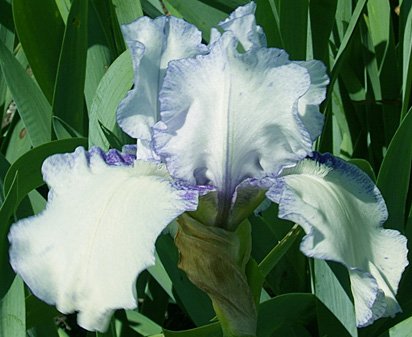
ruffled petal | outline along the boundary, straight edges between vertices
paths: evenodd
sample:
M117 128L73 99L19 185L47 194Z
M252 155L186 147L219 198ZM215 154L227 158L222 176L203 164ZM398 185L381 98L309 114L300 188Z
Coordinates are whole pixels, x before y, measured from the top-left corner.
M300 117L311 136L312 140L315 140L321 134L325 117L319 112L319 106L326 97L326 88L329 83L329 79L326 73L326 67L322 62L315 60L298 62L296 63L306 68L310 76L311 84L308 91L299 99L298 108Z
M134 87L120 104L118 109L117 116L118 123L123 130L132 137L147 140L151 139L151 127L158 119L158 94L162 84L164 75L169 61L182 58L189 57L207 52L207 47L201 44L201 32L194 26L178 18L162 16L153 20L147 17L142 17L130 24L122 27L125 40L131 52L134 70Z
M255 48L266 47L266 38L264 33L261 27L256 24L255 14L256 6L255 2L251 2L243 6L237 8L228 18L218 24L225 31L231 31L241 44L245 51L255 47Z
M179 187L173 183L163 165L134 160L132 155L111 151L106 154L95 148L88 152L79 147L74 153L52 156L45 161L42 169L44 178L50 188L49 199L46 209L38 215L21 220L13 225L9 234L11 246L10 257L12 266L27 284L35 295L50 304L55 304L58 310L64 313L78 312L78 324L89 330L103 331L107 328L112 312L119 308L131 309L136 307L135 281L138 273L154 263L154 246L156 238L171 221L185 211L196 209L199 191Z
M312 144L311 138L298 116L298 100L306 93L310 86L310 77L306 69L288 60L287 54L283 50L265 48L253 49L243 54L236 52L237 41L230 32L226 32L211 48L210 54L203 56L171 62L160 94L162 122L156 124L154 129L155 149L158 154L165 159L172 175L189 181L194 184L211 184L231 198L237 185L247 178L260 178L269 173L278 173L284 166L291 166L312 152L311 148Z
M382 228L387 218L387 210L383 199L377 188L366 174L355 166L328 154L322 155L316 154L313 159L305 159L293 168L287 169L267 193L268 198L279 203L279 217L291 220L301 225L307 234L301 244L301 250L307 256L340 262L348 268L355 305L357 325L362 326L370 324L379 317L394 315L401 310L395 298L402 272L408 263L407 258L406 238L397 231Z

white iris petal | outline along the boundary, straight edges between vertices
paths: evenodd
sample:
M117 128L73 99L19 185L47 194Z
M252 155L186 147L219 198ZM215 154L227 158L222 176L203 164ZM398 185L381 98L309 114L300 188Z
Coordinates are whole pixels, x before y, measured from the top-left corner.
M319 61L292 62L283 50L266 48L265 36L255 20L255 3L239 8L219 24L224 33L213 30L209 48L201 44L201 33L194 26L174 17L161 17L154 20L144 17L122 28L133 58L134 74L134 87L120 104L118 111L118 123L125 132L137 139L137 146L127 148L127 155L112 151L105 155L95 148L88 152L81 148L70 154L52 156L44 162L43 175L50 188L49 199L46 210L36 216L21 220L12 226L10 234L12 265L36 295L65 313L79 311L79 324L87 329L105 331L114 309L136 307L135 281L138 273L154 262L154 244L157 237L170 222L184 212L196 210L199 195L210 193L203 198L203 210L198 215L206 225L223 225L218 221L226 221L233 227L251 212L250 208L261 201L261 190L270 188L266 196L279 204L279 216L299 223L307 233L300 248L308 256L342 262L349 270L358 326L364 326L383 316L391 316L400 310L395 295L402 272L407 264L406 239L396 231L382 229L387 216L385 204L378 190L366 175L352 166L329 155L318 157L319 162L304 158L312 153L312 143L321 133L323 122L318 106L324 99L328 80L325 68ZM195 185L209 185L195 188L180 185L180 180ZM170 172L179 182L172 180L161 161L165 161Z
M306 69L288 60L287 54L283 50L265 48L253 49L243 54L236 52L237 41L230 32L226 32L211 48L210 54L203 56L171 62L160 94L162 122L156 125L154 133L156 151L164 157L172 174L178 178L185 179L194 184L204 184L209 183L231 196L234 192L237 185L247 178L260 178L270 173L278 174L283 167L292 165L312 152L312 140L298 116L298 101L310 88L310 77Z
M223 30L227 31L231 31L240 43L245 51L255 47L255 48L266 47L266 38L264 33L261 27L256 24L256 20L254 14L256 9L256 5L254 2L250 2L249 4L239 7L225 20L219 23L219 25Z
M198 191L176 188L163 165L137 161L133 164L127 156L123 157L112 151L106 155L97 149L88 152L79 147L73 154L55 155L44 161L43 175L50 188L49 200L46 209L38 215L21 220L12 226L9 236L11 244L10 256L12 266L23 279L35 295L48 303L53 304L63 313L79 312L78 321L81 326L89 330L105 331L114 310L121 308L136 308L135 281L138 273L154 263L155 240L165 227L184 211L197 209Z
M117 118L119 126L131 137L151 141L151 126L159 119L158 96L166 69L169 61L206 53L207 47L201 44L201 33L196 27L180 19L173 17L160 17L153 20L146 17L142 17L130 24L122 27L125 40L132 54L134 73L134 87L119 105Z
M310 159L303 160L294 168L286 169L267 194L268 198L279 203L279 217L291 220L301 225L307 234L301 244L301 249L307 256L340 262L348 268L355 305L357 326L366 326L381 317L394 315L401 310L395 298L402 272L408 263L407 258L406 238L396 231L382 228L383 223L387 220L387 210L381 194L367 175L356 167L330 155L317 156L317 161Z

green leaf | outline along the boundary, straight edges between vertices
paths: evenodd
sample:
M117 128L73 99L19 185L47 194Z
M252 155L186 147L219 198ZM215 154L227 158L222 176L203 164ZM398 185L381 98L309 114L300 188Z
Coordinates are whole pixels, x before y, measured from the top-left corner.
M59 61L57 74L53 98L53 114L60 118L80 133L84 133L84 88L86 67L87 47L87 36L88 0L74 0L71 6L64 35Z
M308 10L309 0L290 0L288 1L279 1L279 5L280 31L284 44L283 46L293 60L306 60L307 31L308 21Z
M267 41L268 46L273 47L281 48L285 48L280 31L280 25L279 12L275 4L274 0L257 0L256 19L257 23L262 27L265 33Z
M31 146L32 146L29 135L27 134L27 130L22 120L20 119L11 130L7 131L10 133L9 143L7 147L6 153L6 157L9 162L12 163L25 153L30 150Z
M238 7L246 4L250 2L249 0L199 0L212 7L220 10L224 12L229 13L236 9Z
M52 116L53 129L56 135L57 139L63 139L68 138L81 137L81 134L79 133L64 121L58 117L56 116Z
M9 246L7 238L7 234L9 229L9 218L13 213L16 206L17 200L17 173L13 180L10 191L6 194L5 199L0 209L0 223L2 224L0 227L0 270L2 276L0 286L0 297L7 293L13 281L15 274L11 267L9 263L8 256L8 250Z
M365 7L367 0L360 0L356 2L356 6L351 17L344 35L341 42L333 63L332 70L331 78L328 91L327 98L331 96L330 93L332 91L334 83L336 80L342 66L343 61L346 53L348 52L350 43L354 36L355 29L358 24Z
M108 2L96 1L89 1L88 34L87 64L85 78L85 86L84 91L87 108L89 112L99 83L117 54L117 50L111 42L111 28L109 18L103 17L100 15L106 15L106 13L99 13L95 3L98 2L101 7L105 7L109 5ZM118 26L113 29L120 29ZM104 27L105 23L108 27Z
M379 336L380 337L409 337L411 336L412 326L412 317L410 317L397 324L384 333Z
M172 282L175 292L176 300L181 303L183 307L197 326L208 323L214 315L210 300L207 295L192 284L188 279L184 272L178 269L178 253L175 245L172 239L169 235L161 235L156 242L156 249L161 260Z
M412 82L412 11L410 5L406 12L406 5L403 3L401 8L403 19L407 14L404 30L402 50L403 54L402 61L402 106L401 115L403 118L406 114L410 106L410 102Z
M62 316L54 307L49 305L32 295L28 295L26 299L26 327L28 331L28 336L33 337L41 337L45 336L50 337L58 337L57 329L56 318Z
M26 127L32 143L34 147L47 142L51 139L51 108L46 98L16 59L7 48L0 40L0 66L10 91L16 103L20 115Z
M139 309L141 314L147 318L162 326L167 316L167 310L169 302L169 297L167 293L157 281L154 277L149 276L146 285L146 291L143 297L143 302ZM157 332L153 332L149 334L153 334ZM148 333L144 333L147 335Z
M278 333L288 327L301 326L307 325L315 319L316 307L315 309L316 298L311 294L305 294L295 293L278 296L262 303L259 308L257 331L257 337L261 337L282 336L277 334Z
M116 122L116 114L117 108L120 102L126 95L128 90L131 88L133 80L133 69L129 50L127 50L120 55L112 64L100 82L98 87L89 112L89 142L90 146L95 145L107 150L110 144L105 134L99 125L101 123L106 129L111 131L118 138L123 141L126 140Z
M12 17L11 0L0 1L0 41L4 42L5 46L10 50L13 50L15 38L14 29L14 25ZM6 112L7 106L10 102L7 98L7 88L5 80L3 75L0 70L0 115L3 119L3 112Z
M335 15L337 7L337 0L311 0L309 5L310 7L310 22L312 39L313 49L313 58L321 60L326 64L330 63L329 62L329 38L332 31L333 26L335 22Z
M385 144L388 145L398 126L400 118L400 110L398 105L399 95L401 91L401 74L398 62L395 43L395 37L390 5L389 1L383 0L376 0L374 1L369 1L367 5L368 11L369 32L373 43L376 56L378 62L380 85L382 93L382 104L385 132Z
M245 272L247 279L248 284L250 288L255 304L258 305L262 298L265 298L269 295L262 289L265 279L261 272L260 273L259 267L256 261L251 257L245 267ZM262 297L262 292L264 293Z
M277 243L281 241L288 233L292 228L294 224L292 222L277 218L279 207L275 204L271 204L269 208L261 212L259 216L251 216L249 219L252 225L252 257L259 263L263 261L273 249L274 259L283 255L277 262L275 266L265 278L265 288L277 295L290 292L303 292L307 290L307 279L306 275L307 269L307 259L299 250L300 240L290 240L291 247L286 251L281 251L289 244L281 245L282 249L274 249ZM277 256L275 252L281 254Z
M164 336L167 337L221 337L222 335L221 329L219 323L210 323L212 324L205 325L198 328L182 331L172 331L164 329Z
M114 5L117 17L120 24L126 24L131 22L135 20L139 17L143 16L142 6L141 5L140 0L113 0L113 5Z
M412 142L409 140L412 133L412 111L411 109L402 122L390 144L378 175L377 184L383 195L388 209L389 217L384 227L397 229L403 232L409 207L406 203L410 181L412 153Z
M265 278L281 259L284 255L289 249L296 240L297 239L302 236L302 229L298 225L294 225L287 235L274 247L269 253L259 264L259 270Z
M70 0L55 0L56 5L59 11L64 23L64 25L66 25L68 16L70 9L71 4ZM62 39L63 37L63 32L62 34ZM64 28L63 26L63 30L64 32Z
M211 28L217 26L218 23L226 18L227 14L219 10L206 5L203 3L197 0L188 1L184 0L165 0L164 3L172 6L185 20L193 24L201 31L204 40L209 41Z
M153 335L154 334L158 334L162 332L162 327L157 324L145 316L138 312L130 310L126 310L126 315L129 322L130 327L134 330L142 335L147 336Z
M12 282L14 277L14 273L11 269L8 263L8 259L0 259L0 273L1 277L0 288L0 299L7 293ZM5 209L13 206L14 195L10 197L6 204L7 196L3 194L4 180L6 173L10 166L10 165L1 153L0 156L0 203L2 207L0 210L0 220L1 218L2 210L4 205ZM0 255L8 256L8 243L3 239L0 243ZM7 235L6 223L1 222L0 231L0 237L2 238ZM0 319L2 316L0 313ZM0 326L0 332L1 330L1 324ZM4 336L1 333L0 336Z
M22 280L18 277L16 277L12 285L7 293L0 301L0 336L9 337L26 337L25 318L25 309L24 286Z
M151 276L161 285L163 289L168 295L172 301L176 302L173 292L173 284L156 251L155 254L155 264L147 269Z
M109 147L112 148L120 150L122 149L122 143L114 133L107 128L99 121L99 126L104 135L107 140L109 144Z
M338 320L346 329L341 329L339 334L335 331L334 337L351 335L353 337L357 337L357 329L355 323L356 322L354 308L352 302L345 289L349 288L349 281L346 272L342 266L329 264L322 260L313 260L314 266L314 283L315 293L317 297L335 316ZM320 329L330 329L328 320L320 321L319 322ZM322 313L326 310L320 309ZM332 270L331 266L335 267ZM338 278L336 274L341 277ZM318 318L321 319L322 315ZM346 283L340 283L346 281Z
M35 77L48 101L52 101L60 50L64 29L64 24L54 0L30 1L32 0L13 0L13 15L17 33ZM25 92L26 96L31 94Z
M56 316L62 315L52 306L47 304L39 299L33 295L29 295L26 299L26 310L27 314L26 315L27 319L26 324L28 330L36 326L43 325L47 325L48 322L53 323Z

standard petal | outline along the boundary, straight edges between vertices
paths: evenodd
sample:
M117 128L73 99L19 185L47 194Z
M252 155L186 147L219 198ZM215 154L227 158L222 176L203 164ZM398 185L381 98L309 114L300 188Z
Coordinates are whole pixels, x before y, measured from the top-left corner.
M387 218L387 210L383 199L377 188L366 174L355 166L328 154L322 155L316 154L313 159L305 159L294 168L286 169L267 194L268 198L279 203L279 217L291 220L301 225L307 234L301 244L301 250L307 256L340 262L348 268L355 305L357 325L362 326L370 324L379 317L392 316L401 310L395 298L402 272L408 263L407 258L406 238L396 231L382 228Z
M312 140L314 140L321 134L323 126L324 120L323 114L320 113L319 106L326 97L326 88L329 83L329 79L326 73L326 67L322 62L315 60L296 62L307 69L310 76L311 84L308 91L299 99L298 108L300 117L311 136Z
M55 304L58 310L64 313L78 312L78 324L87 329L102 331L106 329L113 311L119 308L136 308L135 281L138 273L154 263L154 246L156 238L171 221L186 210L195 210L197 203L198 191L175 186L163 165L139 161L130 161L131 157L114 151L105 154L96 148L88 152L79 147L74 153L52 156L43 163L43 175L50 188L49 199L46 209L38 215L19 221L12 226L9 236L11 244L10 257L12 266L27 284L35 295L50 304Z
M286 53L282 50L265 48L253 49L243 54L236 52L237 41L230 32L226 32L212 47L209 55L171 62L160 94L162 122L155 125L154 134L156 152L165 159L169 169L174 176L188 181L194 184L213 184L226 200L231 200L237 185L247 178L262 178L268 173L279 173L284 166L291 166L312 152L312 143L310 135L299 118L297 108L299 99L306 93L310 86L310 76L305 68L289 61Z
M130 24L122 27L125 40L131 52L134 70L134 87L120 104L117 113L117 119L121 128L132 137L147 140L151 139L151 127L158 119L158 94L161 87L168 61L188 57L207 52L207 47L201 44L201 33L196 27L178 18L162 16L153 20L146 17L142 17Z
M231 31L241 44L244 50L246 51L254 47L257 48L266 47L266 38L264 33L261 27L256 24L255 14L256 6L255 2L251 2L243 6L239 7L233 12L230 15L227 19L219 23L219 25L223 30L227 31Z

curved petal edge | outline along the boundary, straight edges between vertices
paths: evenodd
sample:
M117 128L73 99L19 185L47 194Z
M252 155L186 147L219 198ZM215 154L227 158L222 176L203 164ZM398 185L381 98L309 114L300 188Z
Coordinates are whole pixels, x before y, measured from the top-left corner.
M305 94L310 86L310 77L306 69L288 60L288 56L283 50L266 48L252 49L245 53L238 53L236 47L238 42L231 32L225 32L212 47L209 54L171 62L168 69L160 96L161 108L161 121L154 126L154 144L156 152L165 160L172 175L188 181L193 184L212 184L230 200L237 185L247 178L261 178L272 172L279 173L283 167L291 166L312 152L312 140L299 116L297 107L299 98Z
M305 255L316 258L340 262L348 268L354 300L357 323L359 327L368 325L380 317L392 316L401 310L395 296L402 273L407 264L407 239L397 231L383 228L383 224L387 218L387 211L385 203L378 189L367 175L357 167L329 154L314 154L313 158L304 159L294 168L285 169L282 175L276 179L274 184L267 193L268 198L279 204L279 217L293 221L302 226L306 233L300 248Z
M104 153L96 147L89 151L79 148L74 153L54 155L43 163L43 176L50 188L49 199L45 210L39 214L19 221L13 225L9 234L11 264L36 296L50 304L55 304L58 310L64 313L78 312L78 324L89 330L105 331L113 312L119 308L131 309L137 307L135 285L136 277L143 270L154 263L155 242L158 236L169 223L183 212L196 210L199 193L197 189L182 188L173 182L162 164L131 160L134 156L113 151Z
M194 26L181 19L163 16L153 20L147 17L142 17L127 25L122 26L124 38L131 52L134 72L134 87L120 103L117 113L117 120L120 127L133 138L139 138L147 141L151 141L151 126L158 120L159 112L158 94L162 85L164 75L169 61L206 53L208 48L201 43L201 32Z

